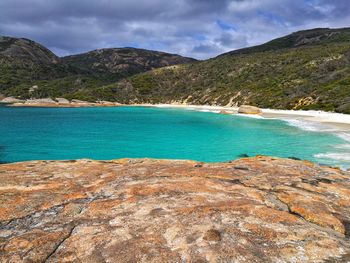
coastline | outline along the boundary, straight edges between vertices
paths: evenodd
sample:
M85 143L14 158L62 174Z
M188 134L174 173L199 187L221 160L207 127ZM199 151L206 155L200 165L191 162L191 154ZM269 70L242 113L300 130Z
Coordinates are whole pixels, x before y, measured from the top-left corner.
M311 132L322 135L321 133L327 133L338 138L338 142L335 148L330 148L314 155L319 161L321 163L325 160L336 160L336 162L340 162L349 163L350 159L349 151L350 147L350 115L319 111L301 111L287 110L261 109L262 113L258 115L252 114L238 114L238 107L199 105L171 104L121 104L105 102L99 102L93 103L80 101L76 101L68 103L49 103L37 102L35 103L31 101L30 103L26 103L25 107L43 107L42 105L53 108L64 107L64 108L73 107L141 107L176 109L188 111L210 112L217 114L231 115L236 116L233 118L252 118L264 120L273 120L285 122L285 124L306 132ZM19 107L21 105L17 103L18 104L7 104L7 106ZM347 170L349 166L340 166Z
M350 131L350 114L346 114L330 112L320 111L292 110L265 109L261 108L263 114L257 115L253 115L239 114L241 116L257 118L274 119L303 121L323 125L325 129L335 129L339 131ZM28 101L24 102L7 103L6 106L13 107L60 107L67 108L90 107L121 107L125 106L140 107L174 108L189 110L227 114L238 114L238 109L239 107L220 106L202 105L172 104L122 104L115 102L104 101L98 102L92 102L78 101L67 103L36 102Z
M273 119L290 120L294 120L305 121L317 124L318 123L323 125L327 127L342 131L350 131L350 115L339 113L320 111L291 110L265 109L261 108L263 114L259 115L253 115L239 114L241 116L257 118ZM201 105L186 105L164 104L152 105L154 104L140 104L136 105L129 105L132 106L160 107L169 108L177 108L218 113L225 110L225 114L238 114L238 113L238 107L217 106Z

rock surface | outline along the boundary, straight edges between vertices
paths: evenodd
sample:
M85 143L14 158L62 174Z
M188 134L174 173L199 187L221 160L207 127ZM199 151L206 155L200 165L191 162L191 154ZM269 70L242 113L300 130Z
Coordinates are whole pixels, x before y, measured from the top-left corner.
M0 101L3 103L18 103L22 102L22 100L12 97L7 97L3 99Z
M71 102L65 98L55 98L55 102L56 101L60 104L68 104Z
M25 100L20 102L16 102L14 101L8 106L15 107L59 107L70 108L70 107L74 108L83 107L110 107L121 106L122 104L115 102L104 101L90 102L78 100L73 99L71 102L64 98L57 98L53 101L50 97L46 99L35 99ZM4 102L6 101L1 101Z
M261 114L262 112L263 111L259 108L254 106L245 105L243 105L239 107L238 112L238 113L245 114Z
M234 113L235 112L224 110L222 110L218 113L221 114L226 115L230 115Z
M140 159L125 159L110 161L79 160L75 161L37 161L0 165L0 262L347 262L350 258L350 173L327 167L315 165L310 162L259 156L254 158L245 158L228 163L214 163L208 164L189 161L176 161Z

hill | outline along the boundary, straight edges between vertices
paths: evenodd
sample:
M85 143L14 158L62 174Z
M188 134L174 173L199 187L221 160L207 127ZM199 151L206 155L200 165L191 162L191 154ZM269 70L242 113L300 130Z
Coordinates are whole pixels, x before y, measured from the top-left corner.
M221 55L220 56L240 54L248 54L260 52L277 50L285 48L293 48L307 46L312 46L323 45L331 43L336 43L350 41L350 32L349 28L332 29L326 28L314 28L316 29L305 30L296 32L286 36L272 40L264 44L252 47L245 48L234 51L229 52Z
M316 109L350 113L350 28L343 29L319 29L297 32L285 37L271 41L263 45L230 52L208 60L192 64L180 65L158 69L123 80L115 84L100 88L100 93L109 94L109 98L124 102L130 101L160 103L181 102L193 104L231 105L250 104L266 108L289 109Z
M97 50L82 54L60 58L43 46L33 41L27 39L6 37L0 37L0 93L7 95L19 96L23 98L35 97L62 96L71 98L92 99L79 95L81 91L88 90L111 83L134 74L165 66L196 61L194 59L181 57L182 56L161 52L131 48L105 49Z
M2 74L0 78L0 93L7 95L16 95L24 98L31 97L65 97L91 101L100 100L108 100L123 103L170 103L175 102L195 104L226 105L230 106L248 104L266 108L287 109L312 109L350 113L350 28L335 29L320 28L296 32L258 46L237 50L223 54L215 58L198 62L191 59L164 53L130 48L116 49L103 49L59 59L42 47L34 45L38 51L29 54L44 54L38 62L34 59L27 65L19 67L17 63L8 63L11 67L0 65ZM8 44L1 44L7 49L19 41L11 40ZM38 88L30 94L29 88L35 84ZM0 59L4 60L2 50Z
M181 56L167 53L133 48L112 48L108 49L101 49L82 54L64 57L61 59L64 63L81 69L92 74L106 74L104 73L118 74L123 77L151 70L157 68L171 65L182 64L195 61L194 59L182 57Z
M4 37L0 37L0 93L15 95L23 95L22 85L25 83L29 84L33 83L37 80L41 80L57 78L64 76L69 73L69 69L60 64L60 59L48 49L41 45L31 40L20 38ZM27 85L27 89L29 89L29 85Z

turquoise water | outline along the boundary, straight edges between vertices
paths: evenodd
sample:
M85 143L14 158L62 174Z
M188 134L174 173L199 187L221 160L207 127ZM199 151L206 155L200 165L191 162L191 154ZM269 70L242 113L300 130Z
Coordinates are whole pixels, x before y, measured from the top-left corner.
M289 125L285 121L247 118L238 116L223 115L207 112L199 112L176 109L129 107L101 108L14 108L0 106L0 113L1 124L0 129L0 162L11 162L44 159L48 160L85 158L102 159L112 159L128 157L142 157L174 159L189 159L210 162L236 159L245 154L252 156L259 154L270 155L282 157L295 157L332 165L339 165L345 167L350 167L350 162L336 158L328 158L327 153L341 153L348 154L350 149L346 149L346 141L328 132L319 132L305 131Z

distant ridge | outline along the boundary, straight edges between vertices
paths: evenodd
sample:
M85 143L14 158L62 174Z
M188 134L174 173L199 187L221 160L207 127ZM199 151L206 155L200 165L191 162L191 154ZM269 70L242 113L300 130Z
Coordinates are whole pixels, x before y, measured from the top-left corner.
M304 30L296 32L286 36L272 40L264 44L252 47L245 48L233 51L219 55L220 56L240 54L247 54L261 52L277 50L287 48L295 48L303 46L325 45L326 44L347 41L350 43L350 28L331 29L329 28L316 28L314 29Z

